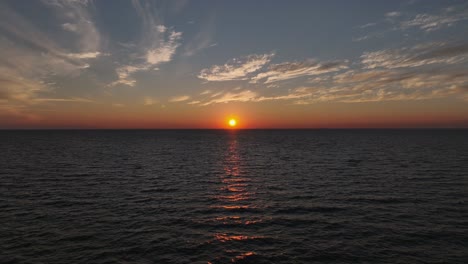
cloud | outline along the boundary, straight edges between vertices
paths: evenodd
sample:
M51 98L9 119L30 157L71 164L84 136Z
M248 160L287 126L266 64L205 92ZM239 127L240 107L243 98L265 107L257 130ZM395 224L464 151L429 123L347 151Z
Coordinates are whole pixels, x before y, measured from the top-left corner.
M141 21L141 39L135 43L128 44L122 43L118 44L128 49L135 49L136 51L132 53L130 58L126 58L125 63L121 63L121 66L116 68L118 79L107 86L121 85L136 86L136 79L131 76L137 72L152 70L159 70L158 66L162 64L167 63L173 60L178 47L181 45L182 33L164 25L162 19L154 14L158 14L157 10L154 10L151 2L132 0L132 4Z
M93 21L88 3L88 1L43 1L45 7L51 9L56 15L56 23L64 29L63 33L58 32L59 37L51 34L49 30L45 30L35 23L13 10L4 2L0 2L0 29L2 33L0 40L0 50L8 56L0 56L0 103L4 108L9 109L11 114L18 113L23 116L28 116L27 112L30 106L50 102L84 102L89 100L77 97L69 98L49 98L48 95L58 87L49 81L51 78L62 77L74 77L79 75L86 69L90 67L91 60L95 59L102 55L99 49L101 40ZM66 34L67 39L72 38L72 42L62 42L61 34Z
M177 41L181 38L181 32L180 32L165 29L164 33L167 35L160 35L160 38L156 42L151 48L147 49L145 56L145 61L121 66L116 69L118 80L113 82L108 85L113 86L121 84L134 87L136 84L136 80L132 77L133 73L141 71L145 71L153 69L158 69L157 66L164 63L171 61L175 53L177 48L181 44Z
M358 27L358 28L363 29L378 25L391 25L391 27L385 31L380 30L360 37L354 37L351 41L356 42L366 40L375 37L383 37L396 30L400 30L419 29L428 32L434 31L439 29L453 26L460 22L468 20L468 11L467 6L462 4L462 5L448 7L442 9L438 12L434 14L426 14L428 13L417 14L410 16L401 12L395 11L385 13L384 18L378 22L369 23Z
M244 102L253 101L258 95L257 93L249 90L243 90L245 91L233 92L227 92L218 97L215 98L201 104L203 106L219 103L238 102Z
M63 23L65 24L62 24L62 28L65 30L73 32L77 32L78 30L78 28L76 24L67 23Z
M189 100L191 97L187 95L181 95L183 96L179 96L171 97L169 100L169 102L181 102Z
M396 11L392 11L394 12L389 12L385 14L385 17L389 18L393 18L401 16L401 13Z
M178 32L166 26L163 22L162 17L158 15L162 11L155 8L152 2L144 1L132 0L132 4L141 21L141 38L137 46L144 51L147 63L152 64L158 64L170 61L175 53L182 35L182 32Z
M67 57L75 59L91 59L96 58L102 54L99 52L85 52L83 53L72 53L66 54Z
M354 42L358 42L368 40L374 38L381 38L385 37L385 32L381 31L377 31L377 32L370 33L359 37L353 37L352 40Z
M148 50L146 55L146 59L149 64L156 65L167 62L171 61L172 58L175 53L177 48L181 44L177 41L181 38L181 32L171 31L167 39L161 38L158 44Z
M34 99L34 101L39 102L71 102L88 103L92 103L96 101L90 99L77 97L73 97L71 98L38 98Z
M359 26L359 28L364 29L370 27L376 26L378 24L374 22L370 23L369 23Z
M210 47L217 46L213 41L213 36L215 29L215 23L214 16L209 16L203 23L200 30L196 33L194 37L187 42L184 48L183 56L192 56L201 51Z
M260 93L249 90L241 90L237 88L230 91L226 91L220 92L214 95L209 96L204 99L202 99L190 102L188 104L203 106L207 106L213 104L227 103L238 102L258 102L278 100L289 100L298 99L310 96L310 92L304 88L298 88L291 91L286 94L282 94L270 96L261 95Z
M215 93L204 93L200 95L201 99L193 100L190 104L201 106L223 103L244 102L291 101L295 104L311 104L322 102L356 103L369 102L412 100L424 100L448 97L455 97L462 100L468 100L468 76L464 67L448 67L415 69L410 67L405 68L377 69L356 69L318 79L314 78L311 86L303 86L285 91L279 87L273 91L264 88L263 92L235 88L228 91L222 91Z
M158 103L158 100L150 97L145 97L144 100L144 104L145 106L149 106L154 105Z
M205 90L201 92L200 95L204 95L212 93L212 90Z
M4 4L1 4L0 14L2 18L0 22L0 28L9 33L3 37L14 40L15 48L21 48L30 53L34 52L38 56L45 56L54 58L55 60L64 59L70 53L69 59L75 59L71 64L79 64L81 57L73 55L81 54L85 54L89 55L84 59L91 59L90 54L94 54L93 58L100 54L99 49L100 38L87 10L86 2L64 1L44 1L58 13L59 16L65 16L61 13L67 14L65 19L76 21L81 20L86 20L86 29L77 27L77 37L75 42L84 44L74 47L61 44L57 41L53 40L50 36L41 30L34 24L29 21ZM21 43L16 41L21 39Z
M256 54L251 55L238 59L234 59L230 61L223 65L215 65L210 68L203 69L197 77L208 81L223 81L242 80L247 80L249 75L259 70L271 60L274 55L272 52L271 54L255 55Z
M402 21L400 25L403 30L415 27L428 32L436 30L444 27L448 27L452 26L461 21L468 20L468 12L465 8L461 7L455 8L448 8L443 12L437 15L425 14L417 14L413 19Z
M420 45L410 48L404 48L392 50L386 50L371 52L366 52L361 56L362 62L367 69L382 68L387 68L389 69L407 67L416 67L433 64L455 64L467 61L468 59L468 44L464 43L460 44L436 43L428 43L430 44Z
M133 87L136 83L136 81L131 75L136 72L148 70L150 66L146 65L136 65L134 66L130 65L126 65L116 69L116 72L118 76L118 80L108 85L111 86L115 86L121 84Z
M282 100L288 100L299 99L309 97L312 95L310 89L311 88L301 87L300 87L295 89L287 94L283 95L269 96L264 96L258 97L255 101L259 102L263 101Z
M332 101L352 103L361 102L389 101L400 100L419 100L432 99L456 95L461 95L468 92L458 88L468 83L468 77L464 74L462 69L443 69L422 70L416 71L409 69L362 70L345 72L334 77L332 83L327 87L317 88L314 92L308 103L313 103L319 101Z
M15 103L28 103L35 97L38 92L47 90L46 86L38 80L27 78L20 76L16 72L7 70L0 66L0 101L8 102L12 104Z
M54 0L43 0L44 3L54 9L60 20L65 21L61 25L63 29L73 34L77 44L75 48L79 49L82 52L96 52L100 50L101 36L95 24L91 10L92 3L90 1L64 0L60 1Z
M352 39L353 42L357 42L366 40L371 38L373 36L369 35L366 35L364 36L353 38Z
M162 33L166 32L167 28L166 26L162 25L157 25L156 28L158 32Z
M83 62L97 56L97 54L75 53L69 53L52 41L39 43L36 48L16 42L3 36L0 40L0 50L9 56L0 57L0 93L3 101L12 106L35 104L46 101L36 100L40 95L44 96L55 88L53 83L45 81L55 76L59 76L72 77L80 74L83 69L88 68L90 64ZM37 39L48 39L45 34L37 30L26 21L20 20L18 24L18 28L10 28L12 34L23 29L30 32L40 37ZM4 20L0 24L3 25ZM33 44L36 42L29 42Z
M416 71L409 69L386 69L384 70L377 70L349 71L345 73L334 76L333 81L334 79L335 84L352 85L355 89L359 89L364 84L372 85L378 88L383 88L387 86L395 85L395 88L403 88L407 89L414 88L434 88L464 83L468 81L468 76L465 76L463 69L434 69L423 71L422 70Z
M348 68L348 61L336 61L321 63L313 61L307 61L303 62L286 62L284 63L271 65L266 72L259 73L259 74L252 78L251 82L255 83L266 78L265 83L270 83L304 76L317 75L337 71Z

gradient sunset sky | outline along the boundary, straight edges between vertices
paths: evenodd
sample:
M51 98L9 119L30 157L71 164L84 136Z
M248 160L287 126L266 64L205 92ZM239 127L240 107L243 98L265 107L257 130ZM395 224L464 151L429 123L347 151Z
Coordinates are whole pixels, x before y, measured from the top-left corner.
M293 128L468 127L468 1L430 1L424 0L386 1L225 1L211 0L189 1L113 1L57 0L27 1L7 0L0 3L0 128L224 128L229 117L236 117L240 128Z

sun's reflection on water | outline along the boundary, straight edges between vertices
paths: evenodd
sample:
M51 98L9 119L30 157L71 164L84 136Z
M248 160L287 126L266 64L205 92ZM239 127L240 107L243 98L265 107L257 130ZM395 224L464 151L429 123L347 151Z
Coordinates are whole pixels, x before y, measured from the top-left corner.
M238 143L237 139L236 134L230 134L229 142L229 146L224 156L224 170L227 176L235 176L233 177L239 176L240 172L240 167L241 159L238 150Z
M239 150L238 133L233 133L228 135L227 148L223 156L222 165L224 173L220 177L221 186L216 192L215 198L218 202L213 207L218 208L221 212L219 216L215 217L214 221L222 227L213 234L214 240L218 243L222 243L225 248L225 255L237 254L232 260L234 262L256 255L254 251L245 251L251 240L261 239L264 237L253 234L248 230L243 230L245 227L259 223L263 220L251 210L257 210L255 203L255 193L252 189L252 180L249 176L245 163L245 157L242 157Z
M236 134L229 134L228 147L224 155L223 166L224 173L221 177L221 181L224 185L219 190L223 193L215 197L219 200L230 204L221 206L226 209L237 209L242 208L246 209L251 206L248 204L231 204L237 202L251 200L253 193L248 191L250 180L246 175L245 167L242 163L245 161L240 157L238 142Z

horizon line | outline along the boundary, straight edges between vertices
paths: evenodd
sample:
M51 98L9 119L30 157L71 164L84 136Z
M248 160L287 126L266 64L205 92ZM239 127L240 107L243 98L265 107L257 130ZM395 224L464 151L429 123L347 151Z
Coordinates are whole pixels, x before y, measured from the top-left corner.
M251 130L468 130L468 127L354 127L348 128L350 127L325 128L296 128L293 127L289 128L226 128L0 128L0 131L35 131L58 130L56 131L65 130L106 130L167 130L219 130L228 131Z

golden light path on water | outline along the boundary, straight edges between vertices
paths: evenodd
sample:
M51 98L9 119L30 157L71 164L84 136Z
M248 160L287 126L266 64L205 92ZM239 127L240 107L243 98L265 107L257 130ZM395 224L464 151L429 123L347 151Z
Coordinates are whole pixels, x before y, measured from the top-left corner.
M215 206L226 212L214 219L223 225L240 227L236 229L241 231L243 227L263 221L260 219L254 219L248 214L242 213L255 208L253 204L255 197L255 193L249 190L252 180L246 170L245 164L243 164L244 160L241 156L239 150L238 135L238 131L231 131L228 135L227 148L224 154L223 163L223 168L224 172L220 177L222 184L219 191L223 194L214 197L221 203ZM215 240L226 245L231 242L236 241L239 243L243 241L249 241L263 238L260 236L256 236L248 233L236 231L238 232L218 232L214 234ZM257 255L254 251L229 249L225 252L237 254L230 260L233 262L240 261L246 258Z

